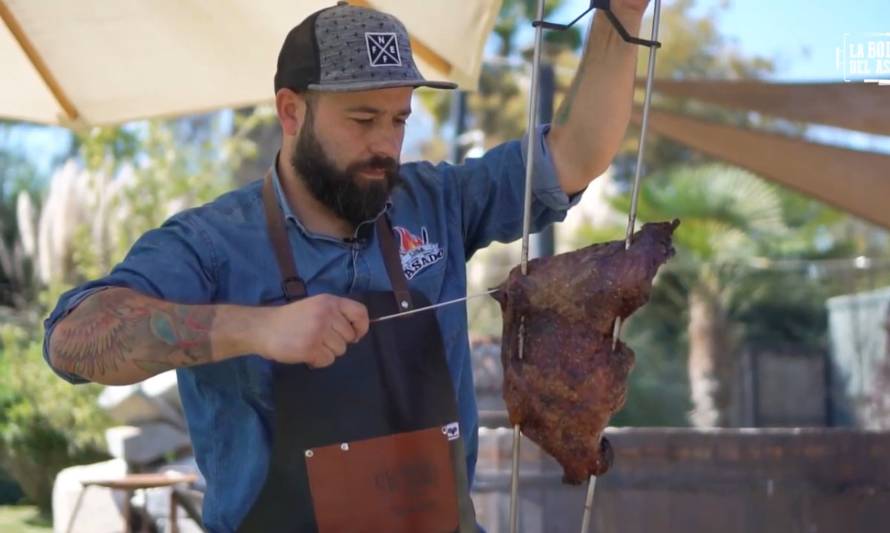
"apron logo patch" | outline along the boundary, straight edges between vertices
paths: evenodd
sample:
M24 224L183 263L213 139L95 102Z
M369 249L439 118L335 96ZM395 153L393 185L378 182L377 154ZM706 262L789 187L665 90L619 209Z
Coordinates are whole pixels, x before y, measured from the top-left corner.
M406 279L411 280L421 271L444 258L445 250L436 243L430 243L427 229L422 226L420 238L404 227L396 226L394 230L399 241L401 262Z
M397 35L394 33L379 33L367 32L365 35L366 44L371 67L381 67L402 66L400 55Z
M459 426L458 422L452 422L442 427L442 432L447 438L450 441L456 440L460 438Z

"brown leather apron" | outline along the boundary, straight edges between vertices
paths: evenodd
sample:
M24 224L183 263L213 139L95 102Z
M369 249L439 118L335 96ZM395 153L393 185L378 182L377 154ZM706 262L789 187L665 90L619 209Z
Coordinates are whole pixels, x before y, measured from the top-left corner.
M274 370L275 420L270 466L265 485L238 530L245 532L433 532L476 531L475 517L468 490L464 449L457 422L458 412L435 313L425 312L370 325L369 333L329 367L314 370L304 365L277 364ZM369 291L354 298L367 306L371 318L430 304L423 294L408 288L388 217L380 216L374 227L393 291ZM268 228L282 276L282 289L289 302L306 296L306 286L299 276L285 228L285 220L277 202L271 175L267 175L262 189Z

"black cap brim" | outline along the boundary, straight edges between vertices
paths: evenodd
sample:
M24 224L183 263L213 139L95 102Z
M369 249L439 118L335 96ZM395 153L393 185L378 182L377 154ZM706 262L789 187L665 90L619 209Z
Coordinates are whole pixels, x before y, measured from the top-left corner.
M309 84L308 89L314 91L344 92L373 90L400 87L427 87L437 89L452 90L460 88L457 84L451 82L441 81L415 80L402 80L370 81L362 80L360 81L340 82L313 84Z

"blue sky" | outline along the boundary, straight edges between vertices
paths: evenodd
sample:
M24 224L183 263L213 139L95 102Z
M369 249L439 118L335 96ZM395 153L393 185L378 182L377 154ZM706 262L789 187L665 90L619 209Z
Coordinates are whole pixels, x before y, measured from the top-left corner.
M860 0L844 3L821 0L696 0L693 12L697 15L711 15L720 33L732 45L746 55L756 55L772 59L776 68L770 79L777 82L842 81L845 73L837 66L836 51L843 46L845 34L853 38L867 34L890 32L890 0ZM890 153L890 138L821 126L812 126L806 135L812 140L857 149ZM554 21L568 22L589 7L589 0L567 0L563 7L551 17ZM670 35L660 31L659 41L670 41ZM529 29L521 36L530 42L533 34ZM584 18L579 24L586 30L590 18ZM650 0L649 14L654 7L654 1ZM664 0L664 5L670 5L674 0ZM644 37L648 36L649 29L644 28ZM890 34L885 39L890 47ZM890 87L886 87L887 93L890 99Z
M890 32L890 0L856 0L852 2L831 2L824 0L734 0L716 19L721 33L746 52L774 59L776 67L772 80L785 82L836 81L843 79L843 71L837 68L837 50L843 47L845 33L853 39L864 34ZM853 132L827 127L816 126L810 129L807 136L813 140L858 149L890 153L890 138ZM696 7L701 10L714 9L725 3L720 0L699 0ZM890 87L886 87L887 94L890 99Z
M890 0L856 0L849 2L816 0L696 0L696 13L706 13L728 3L727 9L718 10L717 24L722 34L731 39L745 52L776 59L777 71L773 78L782 81L825 81L842 79L842 73L835 67L835 49L843 44L844 33L857 34L869 32L890 32ZM569 20L589 6L589 0L569 0L557 19ZM668 40L671 36L661 33L660 40Z
M696 0L696 13L717 12L716 22L721 34L732 40L743 52L775 59L777 70L773 78L778 81L825 81L842 79L842 73L835 68L835 49L843 45L844 33L890 32L890 0L855 0L851 2L832 2L824 0ZM583 11L591 3L587 0L568 0L559 18ZM671 38L663 33L659 36L662 42ZM726 4L726 9L717 9ZM654 1L649 8L651 12Z
M824 0L735 0L719 20L719 26L723 34L736 40L745 51L776 58L778 67L775 78L788 81L835 80L843 76L836 66L836 49L842 46L845 34L856 35L879 32L890 32L890 2L886 0L856 0L852 2L831 2ZM719 5L718 0L700 0L701 7Z

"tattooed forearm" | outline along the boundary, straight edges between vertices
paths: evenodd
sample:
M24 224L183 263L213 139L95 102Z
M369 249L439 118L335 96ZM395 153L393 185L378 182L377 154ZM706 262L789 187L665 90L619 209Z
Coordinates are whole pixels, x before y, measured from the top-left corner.
M51 339L50 352L54 364L61 369L95 381L113 375L130 375L141 373L143 378L172 368L195 365L211 361L212 351L210 332L216 313L216 306L193 306L170 303L143 296L127 289L114 288L99 292L89 297L68 316L57 325Z

